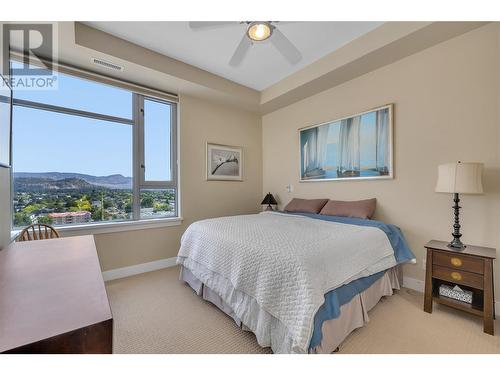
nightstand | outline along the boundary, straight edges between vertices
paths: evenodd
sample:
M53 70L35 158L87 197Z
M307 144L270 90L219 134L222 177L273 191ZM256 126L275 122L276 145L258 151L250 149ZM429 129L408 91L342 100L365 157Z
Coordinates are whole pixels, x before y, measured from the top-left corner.
M424 312L432 313L433 301L448 306L482 317L483 321L484 332L494 336L494 321L495 317L494 300L493 261L496 257L496 249L469 245L464 250L457 250L447 246L447 242L432 240L425 245L427 250ZM442 283L451 286L457 285L462 288L473 292L472 305L439 295L439 287Z

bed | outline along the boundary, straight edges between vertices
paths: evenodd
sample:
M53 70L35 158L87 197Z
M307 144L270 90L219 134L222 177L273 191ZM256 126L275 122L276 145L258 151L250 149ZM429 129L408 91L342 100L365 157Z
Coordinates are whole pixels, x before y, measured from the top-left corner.
M203 220L191 224L183 235L177 261L181 268L180 279L189 284L198 295L216 305L244 329L253 331L260 346L271 348L274 353L330 353L336 349L348 334L368 321L368 312L382 297L391 295L394 289L399 289L399 265L415 260L399 228L379 221L313 214L293 214L277 212L264 212L256 215L244 215Z

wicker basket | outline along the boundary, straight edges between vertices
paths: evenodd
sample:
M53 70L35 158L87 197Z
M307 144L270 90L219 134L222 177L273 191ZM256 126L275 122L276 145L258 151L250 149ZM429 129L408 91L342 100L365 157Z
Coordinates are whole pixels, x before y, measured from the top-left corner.
M453 287L443 284L439 286L439 295L470 304L472 303L473 292L468 290L463 290L457 285Z

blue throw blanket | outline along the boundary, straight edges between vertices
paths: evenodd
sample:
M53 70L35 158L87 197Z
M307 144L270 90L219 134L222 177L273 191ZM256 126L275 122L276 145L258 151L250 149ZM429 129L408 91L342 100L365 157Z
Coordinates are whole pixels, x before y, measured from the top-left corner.
M310 348L314 348L321 342L322 338L321 328L324 321L337 318L340 314L340 307L345 304L351 301L354 296L369 288L375 282L386 272L382 271L373 275L355 280L347 284L333 290L325 294L325 302L316 313L314 321L314 329L310 344ZM408 245L400 229L394 225L384 223L380 221L343 217L304 213L294 213L292 214L306 216L315 219L355 225L376 227L382 230L387 236L393 248L397 263L400 264L413 260L415 257Z

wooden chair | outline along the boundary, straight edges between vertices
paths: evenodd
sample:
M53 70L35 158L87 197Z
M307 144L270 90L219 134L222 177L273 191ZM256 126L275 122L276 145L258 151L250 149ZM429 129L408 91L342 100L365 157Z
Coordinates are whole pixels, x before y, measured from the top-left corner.
M60 236L59 232L51 226L46 224L32 224L22 230L16 240L18 242L24 241L39 240L57 238L61 237Z

